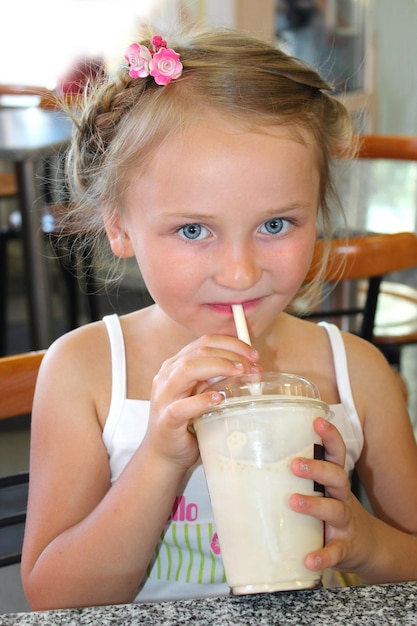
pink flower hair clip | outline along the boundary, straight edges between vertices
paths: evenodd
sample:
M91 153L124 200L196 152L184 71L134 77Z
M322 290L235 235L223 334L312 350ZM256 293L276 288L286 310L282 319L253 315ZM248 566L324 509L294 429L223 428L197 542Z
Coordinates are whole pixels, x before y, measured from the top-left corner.
M132 43L128 48L125 54L125 58L129 64L129 75L133 78L145 78L150 75L158 85L165 85L181 76L183 68L183 64L179 61L180 55L171 48L167 48L167 43L161 36L155 35L152 39L152 49L137 43Z

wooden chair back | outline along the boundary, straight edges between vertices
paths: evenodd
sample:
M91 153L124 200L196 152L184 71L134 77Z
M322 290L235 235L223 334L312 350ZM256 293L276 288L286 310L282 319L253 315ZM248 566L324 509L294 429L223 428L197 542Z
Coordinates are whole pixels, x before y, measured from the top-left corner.
M378 305L372 339L386 354L393 364L399 365L401 345L417 342L417 290L412 286L393 282L391 277L390 282L381 280L379 288ZM357 136L356 157L359 160L388 160L417 161L417 136L369 134ZM414 253L412 239L409 237L408 246L406 242L404 251L397 249L393 250L393 264L403 258L404 267L395 268L391 271L395 271L413 267L413 257ZM385 268L389 264L389 260L377 256L369 261L375 265L380 263L381 274L385 274ZM408 254L411 258L409 266L405 258Z
M401 160L406 160L410 161L417 160L417 136L379 135L359 135L357 145L356 158L361 159L378 159Z
M417 236L409 231L400 233L380 234L372 233L344 238L337 238L331 241L328 261L325 273L325 281L334 282L348 280L367 279L371 277L385 275L417 266ZM316 244L312 265L308 277L309 279L316 272L324 253L324 243L321 239Z
M398 347L407 343L417 343L417 290L412 287L383 279L394 273L417 267L417 236L410 232L388 234L370 234L362 236L355 236L348 239L335 239L331 242L329 256L324 279L328 283L344 283L350 281L358 281L354 303L350 302L346 305L315 312L307 316L320 319L332 318L361 317L361 321L355 330L359 335L379 346L393 363L398 364ZM319 240L316 245L313 261L308 278L313 276L323 256L324 250L324 242ZM408 324L402 323L401 315L404 307L407 307Z
M34 391L39 368L45 352L42 350L7 356L0 358L0 419L5 419L30 413L32 407Z
M26 515L29 475L28 471L0 476L0 568L20 562ZM16 416L28 414L31 412L36 381L40 365L46 351L38 351L0 358L0 420L6 420Z

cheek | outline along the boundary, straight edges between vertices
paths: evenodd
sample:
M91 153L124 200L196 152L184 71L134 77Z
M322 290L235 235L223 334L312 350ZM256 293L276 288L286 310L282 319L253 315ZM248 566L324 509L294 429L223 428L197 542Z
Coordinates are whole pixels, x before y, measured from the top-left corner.
M167 259L161 254L151 254L143 258L137 257L142 276L148 290L155 302L162 305L165 303L172 303L177 300L186 302L196 290L195 270L196 268L195 263L186 263L183 258L176 258L171 256Z
M281 253L277 256L270 266L270 270L273 277L272 279L273 283L272 287L276 294L282 298L281 304L285 309L298 293L304 282L312 261L314 248L314 244L304 242L304 244L300 243Z
M304 280L311 266L313 260L315 245L315 240L309 247L305 247L304 250L300 254L298 264L299 262L299 271L302 278Z
M315 241L308 240L295 243L285 250L281 250L274 260L275 266L275 276L290 283L303 281L311 265L315 245Z
M297 244L294 249L294 262L300 275L304 278L308 271L311 265L313 257L315 247L316 237L316 230L312 233L308 232Z

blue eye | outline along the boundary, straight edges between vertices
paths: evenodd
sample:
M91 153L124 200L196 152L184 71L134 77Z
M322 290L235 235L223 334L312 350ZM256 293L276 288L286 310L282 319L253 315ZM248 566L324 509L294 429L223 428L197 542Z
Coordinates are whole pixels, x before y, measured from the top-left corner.
M194 240L200 239L206 237L208 232L206 228L199 224L187 224L179 229L178 231L185 239Z
M288 226L288 221L280 218L272 218L264 223L260 228L261 232L265 232L272 235L279 234L285 231Z

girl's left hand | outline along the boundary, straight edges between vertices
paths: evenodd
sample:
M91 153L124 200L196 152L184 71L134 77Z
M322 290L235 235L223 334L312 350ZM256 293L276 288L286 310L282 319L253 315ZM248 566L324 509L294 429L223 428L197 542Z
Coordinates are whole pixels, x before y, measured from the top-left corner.
M330 422L318 417L314 423L314 430L322 439L326 452L324 461L301 458L294 459L291 468L295 475L321 483L326 488L326 497L308 496L300 494L292 494L290 501L291 508L299 513L311 515L325 522L325 544L323 548L306 556L305 563L310 570L318 570L335 567L347 571L357 571L366 557L367 547L372 544L368 536L370 531L369 516L352 492L348 476L344 468L346 448L339 431Z

